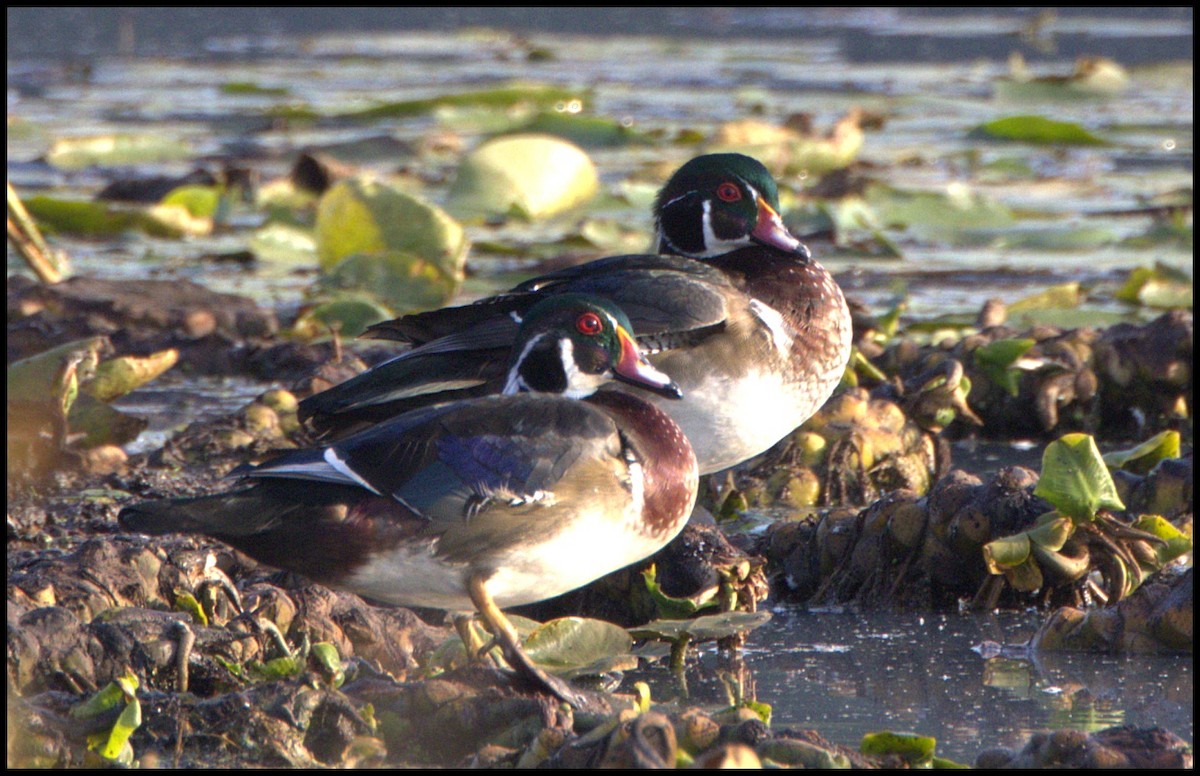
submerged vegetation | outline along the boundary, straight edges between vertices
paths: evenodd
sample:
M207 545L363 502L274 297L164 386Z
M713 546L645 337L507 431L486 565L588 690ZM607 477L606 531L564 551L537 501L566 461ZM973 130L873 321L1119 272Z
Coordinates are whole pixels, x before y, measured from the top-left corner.
M10 67L8 332L9 702L9 765L364 765L813 767L952 766L933 737L876 732L853 748L784 726L738 664L746 636L774 616L764 602L801 602L815 609L939 612L1032 608L1043 624L1028 644L999 646L1007 654L1065 649L1190 655L1193 415L1191 62L1128 67L1106 58L975 63L952 71L893 65L848 79L816 43L727 40L710 51L695 40L537 38L479 31L375 39L319 62L287 51L261 61L168 63L169 86L146 60L103 60L77 87L95 100L69 102L60 74L37 86ZM470 648L438 613L386 608L281 575L213 542L177 536L155 543L119 532L114 515L131 499L206 493L237 464L311 442L296 419L296 401L394 354L393 347L355 336L383 319L488 295L536 272L651 245L650 205L660 183L682 160L711 149L753 153L779 178L784 221L838 277L854 306L855 352L838 395L768 454L706 481L705 515L655 558L513 617L536 664L587 689L588 706L564 708L466 656ZM1051 732L1019 749L970 752L978 765L1188 765L1191 744L1162 729ZM716 642L727 705L692 707L688 671L705 643ZM255 399L192 423L210 377L251 381ZM1024 464L971 470L956 455L981 442L1032 449ZM621 674L649 664L673 675L671 695L624 681ZM165 384L185 398L149 419L133 400ZM161 444L134 447L149 424L168 427Z

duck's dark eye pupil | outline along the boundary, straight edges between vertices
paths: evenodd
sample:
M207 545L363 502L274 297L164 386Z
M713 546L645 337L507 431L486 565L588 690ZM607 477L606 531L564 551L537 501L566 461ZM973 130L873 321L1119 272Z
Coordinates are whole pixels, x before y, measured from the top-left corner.
M722 201L729 202L734 202L742 199L742 193L739 187L732 183L727 182L720 185L717 190L717 195Z
M582 315L577 319L577 329L582 333L589 336L598 334L602 328L602 324L599 317L595 314L590 312Z

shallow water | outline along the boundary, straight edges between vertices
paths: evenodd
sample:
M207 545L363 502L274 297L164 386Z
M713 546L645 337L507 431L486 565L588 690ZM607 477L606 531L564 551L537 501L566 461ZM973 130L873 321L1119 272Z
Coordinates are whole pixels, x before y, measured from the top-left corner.
M54 137L95 132L154 132L189 140L198 156L251 148L264 174L282 174L299 148L385 134L405 142L445 125L470 143L488 131L463 116L425 116L364 126L257 126L250 118L279 100L267 95L231 96L220 85L240 81L288 89L287 102L302 102L332 113L381 102L475 89L515 79L588 87L596 114L622 118L644 131L709 130L720 122L755 114L772 121L804 110L824 129L852 106L885 114L884 128L870 131L860 157L878 178L899 187L941 191L965 184L1013 208L1037 213L1037 226L1083 224L1109 231L1111 239L1058 248L999 241L966 244L937 235L900 233L901 261L876 261L822 247L818 253L851 293L875 309L885 309L905 290L914 317L975 312L986 297L1012 300L1070 279L1092 287L1116 286L1129 269L1159 262L1192 272L1191 243L1136 246L1122 241L1149 228L1150 216L1106 214L1137 209L1154 197L1193 186L1192 13L1190 9L1065 9L1038 28L1030 12L869 9L620 9L603 18L576 11L495 9L423 10L251 9L130 9L93 15L90 9L8 9L8 175L23 193L45 187L91 197L107 179L97 171L56 172L36 160ZM772 704L775 727L812 727L836 742L856 746L865 732L887 728L937 736L939 754L968 761L988 746L1018 745L1031 729L1159 724L1192 741L1192 659L1082 655L986 660L971 648L987 640L1015 645L1029 637L1040 618L1036 613L875 615L807 612L782 606L770 623L752 634L745 658L759 700ZM243 248L249 231L234 230L215 237L172 242L129 236L107 241L61 238L77 271L115 277L188 278L286 308L299 304L312 281L313 268L264 261L249 269L197 260L199 255ZM1132 86L1117 97L1100 101L1007 103L993 92L1011 51L1022 51L1035 75L1069 73L1077 56L1103 54L1130 68ZM122 408L155 418L135 449L148 449L189 421L234 409L266 387L237 381L180 381L169 378L123 401ZM1108 146L1061 149L971 142L966 129L997 117L1026 111L1075 122L1116 141ZM650 160L689 157L693 146L590 150L605 183L612 186ZM1026 450L986 446L955 449L958 465L981 474L1009 461L1036 465ZM478 264L465 298L513 282L495 266ZM1018 161L1038 172L1033 179L985 175L987 167ZM649 238L649 217L628 206L613 213ZM462 31L462 24L509 26L528 38ZM717 683L697 679L692 689L697 700L722 701ZM138 166L140 173L183 173L190 161ZM388 172L412 160L387 157L367 164ZM524 56L532 46L554 53L545 60ZM445 192L435 181L426 193L435 199ZM8 271L22 271L10 249Z

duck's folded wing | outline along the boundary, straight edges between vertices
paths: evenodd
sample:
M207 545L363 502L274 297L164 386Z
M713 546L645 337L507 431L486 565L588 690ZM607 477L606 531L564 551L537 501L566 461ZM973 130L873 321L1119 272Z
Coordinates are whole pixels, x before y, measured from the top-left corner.
M496 504L514 505L552 501L559 480L581 456L619 455L620 442L612 419L584 402L534 394L498 397L441 405L411 412L349 437L316 452L294 453L259 466L249 475L255 477L289 477L344 485L354 484L375 494L392 498L434 523L461 522Z
M723 273L705 263L680 257L636 254L606 258L566 268L531 279L504 293L466 305L408 315L370 327L368 336L406 341L419 345L441 341L440 347L461 348L453 338L463 332L484 329L484 333L470 336L502 336L501 319L511 328L524 312L548 295L558 293L583 293L599 295L617 303L627 315L639 337L707 330L722 325L728 315L725 292L732 288Z

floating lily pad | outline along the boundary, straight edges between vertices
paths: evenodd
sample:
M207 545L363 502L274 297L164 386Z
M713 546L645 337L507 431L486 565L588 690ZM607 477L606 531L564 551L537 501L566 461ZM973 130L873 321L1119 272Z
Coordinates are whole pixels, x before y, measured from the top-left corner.
M1163 309L1181 308L1192 309L1194 300L1194 284L1192 278L1181 272L1162 265L1157 265L1153 268L1135 268L1123 286L1115 294L1116 298L1125 302Z
M1163 460L1181 457L1181 437L1178 431L1169 430L1160 433L1132 448L1107 453L1103 457L1105 464L1112 469L1121 469L1141 475L1147 474Z
M1154 546L1159 568L1182 556L1193 549L1192 539L1164 518L1156 515L1143 515L1135 522L1133 528L1157 536L1164 543Z
M979 126L970 132L970 137L974 139L988 139L1030 143L1044 145L1108 145L1106 141L1094 135L1075 123L1058 121L1035 115L1022 115L998 119Z
M412 254L439 268L444 276L456 278L460 282L468 244L463 228L439 207L405 193L382 181L360 178L351 178L337 183L322 196L318 208L316 227L318 255L322 269L328 271L348 257L357 254L380 254L400 252Z
M605 117L580 115L558 111L542 112L515 130L517 134L542 134L555 136L585 148L611 148L650 143L651 139L646 134L633 129L631 124Z
M630 629L630 633L636 638L651 638L674 642L686 636L692 641L704 641L717 640L747 632L764 624L771 619L771 613L763 611L755 612L730 611L718 614L704 616L693 619L659 619L647 624Z
M192 217L213 219L217 214L221 201L223 190L219 187L213 186L187 185L175 188L162 199L161 203L165 205L175 205L183 207Z
M1064 309L1076 307L1084 301L1085 295L1079 282L1070 282L1053 286L1035 294L1016 301L1007 306L1008 312L1010 316L1034 310L1057 309Z
M579 617L566 617L550 621L534 629L525 640L524 647L527 654L533 661L550 672L568 679L579 676L596 675L617 670L629 670L637 666L637 658L631 654L633 640L625 629L604 621Z
M119 166L191 159L194 153L189 144L181 140L168 138L160 135L131 135L115 134L82 137L62 138L55 141L46 155L47 162L61 169L79 169L94 166Z
M1034 493L1049 502L1062 513L1078 521L1091 521L1100 509L1124 510L1124 505L1120 499L1111 476L1091 436L1084 434L1068 434L1049 444L1044 453L1040 478Z
M931 238L946 239L981 229L998 229L1015 224L1015 216L1007 206L961 184L951 184L942 191L907 191L878 184L867 187L866 200L876 215L877 223L885 227L899 226L916 235Z
M212 221L206 218L197 223L183 207L158 205L147 208L137 208L100 202L61 199L45 196L36 196L25 200L25 205L41 227L49 233L65 233L93 237L112 237L131 231L140 231L154 237L175 238L187 234L202 234L211 231Z
M389 103L343 114L340 117L357 121L390 118L400 118L423 115L448 107L456 108L479 107L505 111L521 106L548 108L581 97L578 92L555 86L534 84L524 85L519 84L498 88L438 96L430 98Z
M1018 339L1014 338L994 341L977 348L973 354L976 365L995 383L1003 388L1014 397L1018 395L1020 370L1014 366L1037 342L1032 339Z
M82 386L83 391L102 401L110 401L126 394L155 379L175 365L180 354L174 349L168 349L145 356L124 356L106 360L97 365L94 377Z
M322 276L318 286L328 291L357 291L369 295L383 304L395 315L431 309L445 305L453 298L460 285L460 276L448 273L445 269L414 254L398 251L387 252L349 256Z
M218 87L222 94L234 96L275 96L280 97L287 96L291 91L285 87L268 87L252 82L240 81L223 83Z
M255 257L263 261L301 266L310 266L317 262L317 249L315 237L311 229L279 223L271 223L255 232L247 245Z
M82 439L72 439L72 444L78 447L89 448L107 444L116 445L123 445L135 440L148 425L148 419L125 413L86 393L81 393L72 404L68 413L68 423L73 436L82 434Z
M300 337L312 340L319 339L330 335L335 331L343 338L357 337L371 325L394 317L393 312L368 295L358 294L349 294L319 304L299 317L293 327L293 332Z
M104 337L95 337L70 342L7 365L7 401L51 402L58 406L65 415L77 397L79 381L93 376L99 360L99 355L106 342Z
M644 583L656 605L656 609L660 616L669 619L681 619L689 617L701 609L716 606L718 602L711 594L706 594L703 599L675 597L666 594L658 583L656 566L652 565L642 572Z
M859 748L863 754L879 756L886 755L898 755L911 766L918 767L932 762L936 748L936 738L911 734L900 734L892 732L879 732L865 735Z
M482 144L463 160L448 196L448 208L465 216L510 215L533 220L561 213L581 205L595 195L599 184L596 169L587 154L571 143L551 135L525 135L502 136Z

